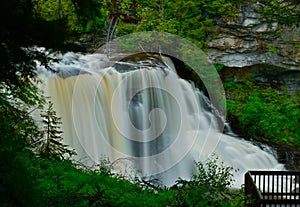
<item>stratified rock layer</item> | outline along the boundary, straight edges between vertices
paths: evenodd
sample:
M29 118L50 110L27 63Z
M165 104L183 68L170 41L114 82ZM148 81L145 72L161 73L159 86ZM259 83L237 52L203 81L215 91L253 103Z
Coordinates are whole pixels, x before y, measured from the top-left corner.
M256 12L254 8L263 6L259 4L250 4L241 6L235 11L238 15L236 18L229 18L223 17L217 21L215 28L217 32L211 35L209 43L209 47L208 54L213 63L223 64L225 66L229 67L242 68L248 66L263 64L272 65L286 69L293 70L300 70L300 28L293 26L282 25L274 20L271 22L261 14Z

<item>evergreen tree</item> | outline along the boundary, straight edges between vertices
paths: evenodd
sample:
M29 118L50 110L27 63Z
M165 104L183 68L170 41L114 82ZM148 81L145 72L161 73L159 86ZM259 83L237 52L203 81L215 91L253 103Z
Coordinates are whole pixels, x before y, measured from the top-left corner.
M61 131L60 126L62 124L61 119L62 118L58 117L54 109L53 108L53 103L49 101L49 105L47 109L41 116L43 118L42 123L43 121L44 127L42 132L42 136L40 139L36 144L40 146L37 147L37 152L40 157L48 158L49 159L53 158L60 159L65 159L66 154L67 155L71 156L75 154L75 152L74 151L67 148L68 146L62 143L63 140L62 135L63 132Z

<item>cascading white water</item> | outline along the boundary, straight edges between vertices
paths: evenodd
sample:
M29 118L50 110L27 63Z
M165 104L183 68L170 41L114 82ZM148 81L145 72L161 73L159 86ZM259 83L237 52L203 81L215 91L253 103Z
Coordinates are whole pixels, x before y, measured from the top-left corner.
M163 185L170 186L180 177L189 180L194 172L194 161L205 161L210 155L215 154L227 164L239 170L236 175L236 181L235 186L239 187L243 182L243 175L247 170L268 169L279 169L283 168L272 155L251 144L250 142L223 134L218 130L217 123L206 102L206 97L190 83L178 77L175 71L160 62L156 65L144 63L135 65L128 63L120 63L113 67L105 67L105 56L97 54L91 55L81 55L69 53L64 56L62 61L55 66L58 73L48 73L40 71L40 77L45 81L41 87L51 99L58 114L62 119L63 141L77 152L76 159L88 165L93 165L105 157L115 163L119 160L129 160L131 167L135 168L135 173L142 177L159 179Z

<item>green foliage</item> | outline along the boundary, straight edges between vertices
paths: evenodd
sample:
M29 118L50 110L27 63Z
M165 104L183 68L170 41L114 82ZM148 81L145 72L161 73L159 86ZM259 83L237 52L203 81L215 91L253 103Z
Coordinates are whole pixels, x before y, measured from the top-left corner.
M272 53L272 54L276 54L277 50L277 48L273 46L269 46L268 49L268 51Z
M269 140L270 142L289 144L295 146L300 147L300 131L299 124L300 111L299 107L300 100L300 96L299 92L292 94L284 91L279 92L278 90L270 88L263 88L247 82L243 84L230 84L225 85L227 93L232 98L227 100L227 106L229 119L238 121L238 125L243 129L246 134L257 139L265 141Z
M66 24L66 28L71 31L75 31L79 33L94 32L101 30L103 30L106 18L106 13L104 9L102 4L97 1L64 0L63 0L44 0L40 1L35 1L34 8L36 13L44 19L48 21L58 21L62 22Z
M1 184L0 189L1 196L0 200L1 206L39 206L43 203L38 198L41 192L37 185L37 176L36 172L30 169L33 164L35 160L32 154L24 149L25 150L19 151L13 151L14 148L18 150L19 150L20 145L16 148L12 145L3 147L1 144L0 157L1 164L0 173L0 180ZM4 138L9 138L7 137L1 137Z
M271 0L273 1L267 0L261 0L259 6L254 10L257 12L261 12L270 23L275 21L281 23L279 24L295 25L299 26L300 20L300 16L299 5L300 5L299 1L289 0L283 2L279 0ZM257 1L253 1L251 2L255 2Z
M38 46L52 49L53 50L66 50L71 48L75 48L74 44L67 43L67 40L71 38L70 33L66 28L67 27L63 19L52 19L48 19L35 10L37 1L29 0L13 0L9 1L1 1L0 4L0 61L1 68L0 79L0 83L5 82L7 87L11 87L15 86L20 87L20 83L25 82L29 85L29 78L36 76L35 69L37 60L46 66L50 58L45 55L45 53L40 50L31 48Z
M172 33L185 38L191 41L201 48L206 48L207 46L206 38L209 32L209 27L213 26L213 18L224 14L230 16L235 16L236 14L232 13L230 8L234 7L234 4L226 0L220 0L182 1L184 0L176 1L172 0L166 1L145 1L141 0L131 1L132 0L124 1L120 1L110 0L112 1L107 1L109 6L111 6L110 15L115 18L119 18L121 22L117 28L119 36L139 31L158 31Z
M198 172L191 177L193 178L189 181L186 181L179 179L178 182L179 185L182 184L190 186L204 186L204 187L216 190L222 190L226 189L231 186L234 181L232 171L234 170L233 168L229 166L225 166L224 162L220 162L218 157L214 155L213 157L206 162L195 162L196 167Z
M195 206L200 207L204 206L217 207L230 207L228 206L235 207L243 207L245 206L245 202L248 202L245 198L242 190L235 190L211 191L208 189L202 186L198 187L193 186L188 188L179 190L179 191L175 198L175 202L171 203L172 206Z
M35 97L37 96L35 88L21 81L17 86L13 85L9 86L4 83L0 83L0 118L1 116L0 129L1 133L0 140L0 160L1 164L0 171L0 190L1 196L0 200L1 206L40 206L40 200L36 199L40 194L36 184L37 174L31 171L31 167L36 161L27 142L38 135L38 130L28 111L31 107L35 107L40 103Z
M142 187L139 183L131 183L121 177L108 173L110 168L108 160L103 161L99 168L92 171L81 166L74 167L74 164L69 161L64 161L40 159L35 168L39 175L38 184L38 189L43 189L41 198L44 202L44 206L243 206L244 202L244 192L237 190L230 190L226 188L213 188L203 185L197 185L200 183L186 181L185 185L180 187L178 186L171 189L154 189ZM224 174L224 179L226 176L230 177L229 167L219 171ZM213 166L214 169L220 169L224 167ZM214 173L210 169L208 173ZM199 177L195 176L196 181Z
M172 199L170 193L166 193L162 196L160 196L160 192L155 193L153 190L148 189L144 189L138 185L129 182L120 178L114 178L105 172L97 170L93 171L81 169L76 169L70 161L62 161L43 159L41 159L37 168L40 174L39 178L39 188L44 190L42 198L45 203L45 206L166 206L168 199Z
M60 1L54 0L42 0L40 1L35 1L34 8L36 14L40 16L47 21L55 21L53 20L65 21L69 29L70 28L74 28L76 25L77 21L77 17L75 12L75 8L71 0L58 0Z
M85 0L72 0L72 2L75 8L77 19L77 25L75 29L79 32L102 32L107 18L107 12L102 1L94 0L87 1Z
M223 162L219 163L217 157L204 164L202 162L198 162L197 161L196 166L199 172L197 175L193 175L193 179L192 177L193 182L197 185L201 185L210 186L211 188L220 189L225 189L231 186L234 181L232 172L233 168L228 166L225 166Z
M224 65L222 64L214 64L214 66L217 71L221 71L223 69Z
M225 166L223 162L220 163L217 157L213 155L213 158L206 163L198 162L195 163L199 173L193 175L191 180L189 181L179 179L177 182L178 192L176 196L176 206L244 206L246 200L244 196L243 190L228 190L233 181L233 167Z
M62 143L63 139L62 134L63 133L60 129L60 125L62 124L61 119L60 117L57 117L56 113L53 109L53 103L49 101L47 110L41 114L42 119L43 117L42 123L44 124L44 128L39 139L34 141L34 144L36 149L34 149L40 157L48 158L49 159L54 158L61 159L65 159L67 155L70 157L75 154L75 152L67 148L68 146Z
M47 48L58 49L67 49L65 42L69 34L64 30L64 24L56 21L47 21L34 13L34 2L30 0L0 1L0 63L1 67L0 78L0 128L1 132L0 143L0 159L1 163L0 172L0 180L1 206L41 206L43 202L40 198L40 193L44 190L38 188L37 178L38 174L34 167L37 161L32 152L32 148L28 143L36 139L39 135L39 131L34 121L31 116L31 112L40 107L43 101L36 87L32 85L31 80L36 76L35 69L37 60L46 66L49 59L42 51L36 49L32 49L33 46L43 46Z

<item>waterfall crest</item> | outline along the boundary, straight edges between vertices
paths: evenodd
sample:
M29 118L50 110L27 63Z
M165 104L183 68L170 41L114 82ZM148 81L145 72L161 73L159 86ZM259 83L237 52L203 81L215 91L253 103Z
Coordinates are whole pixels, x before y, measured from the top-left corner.
M54 108L62 119L63 141L77 152L76 159L90 166L99 162L106 156L112 163L123 159L129 161L137 176L160 179L162 185L172 186L179 177L190 180L192 174L196 172L194 168L194 161L205 161L214 153L227 164L239 170L236 174L236 181L235 186L240 186L243 182L243 175L247 170L268 169L283 169L282 165L277 162L274 156L253 145L249 142L242 139L226 135L219 131L217 121L207 104L206 98L202 92L187 81L179 78L175 71L164 62L156 61L134 63L120 62L111 67L106 67L104 55L97 54L91 55L81 55L70 53L63 56L62 62L55 64L56 74L45 72L41 67L39 73L45 84L40 86L51 99L54 104Z

